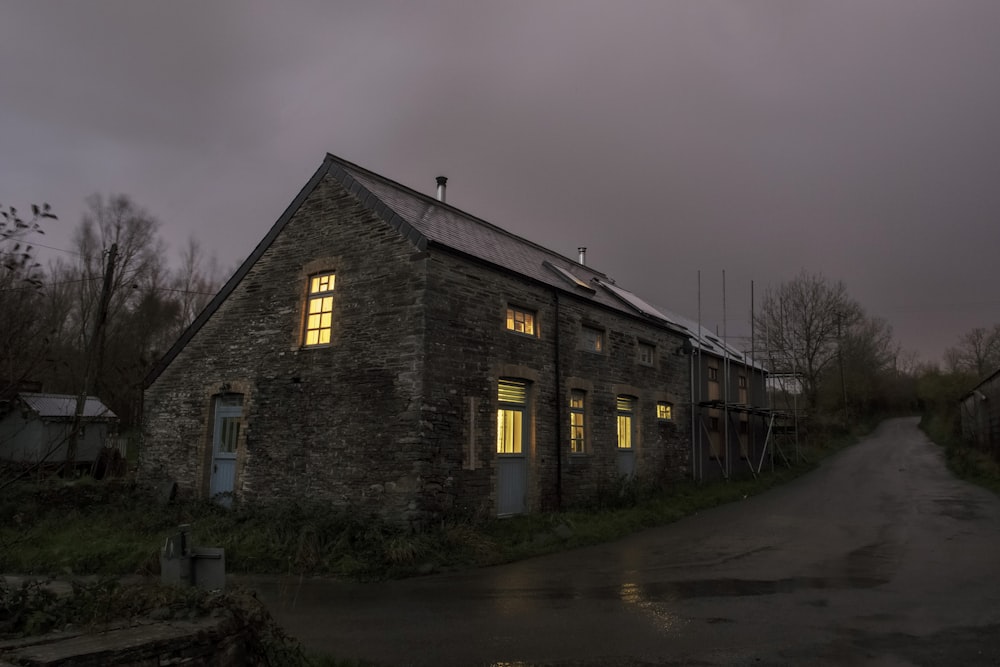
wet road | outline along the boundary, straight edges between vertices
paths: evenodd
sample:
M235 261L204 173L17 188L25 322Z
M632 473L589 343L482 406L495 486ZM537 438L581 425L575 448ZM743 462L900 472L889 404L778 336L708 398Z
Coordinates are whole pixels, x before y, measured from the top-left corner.
M369 585L270 577L238 580L255 588L277 619L308 647L389 665L730 665L1000 665L1000 498L949 476L938 449L917 429L915 418L886 421L872 436L824 463L817 471L761 496L719 508L612 543L477 571Z

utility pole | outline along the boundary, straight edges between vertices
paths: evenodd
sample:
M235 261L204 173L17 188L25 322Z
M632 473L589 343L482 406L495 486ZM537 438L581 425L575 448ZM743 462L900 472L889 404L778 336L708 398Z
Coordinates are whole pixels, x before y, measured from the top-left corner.
M838 342L837 353L839 369L843 395L844 425L845 431L850 430L850 425L848 403L848 397L844 369L844 365L842 351L843 340L842 329L842 320L843 312L838 310L837 315L837 334Z
M103 348L104 328L108 313L117 254L117 243L113 243L109 251L97 316L85 356L86 360L84 382L80 393L77 397L74 417L68 439L66 459L64 469L64 475L72 476L76 457L78 436L82 425L88 393L95 383Z

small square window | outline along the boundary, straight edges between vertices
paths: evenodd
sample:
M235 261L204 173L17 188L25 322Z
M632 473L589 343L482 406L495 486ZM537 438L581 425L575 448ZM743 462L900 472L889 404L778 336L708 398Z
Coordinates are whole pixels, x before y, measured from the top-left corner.
M638 360L640 364L650 366L654 365L655 355L655 346L649 343L639 342L638 345Z
M718 367L709 366L708 369L708 381L718 382Z
M593 352L602 353L605 348L604 331L593 327L583 326L581 332L582 349Z
M662 401L657 403L657 419L661 421L672 421L672 404Z
M528 335L535 336L536 332L535 313L527 310L516 307L508 306L506 312L506 326L507 330Z
M738 378L738 384L739 388L746 388L747 386L747 377L744 375L740 375Z

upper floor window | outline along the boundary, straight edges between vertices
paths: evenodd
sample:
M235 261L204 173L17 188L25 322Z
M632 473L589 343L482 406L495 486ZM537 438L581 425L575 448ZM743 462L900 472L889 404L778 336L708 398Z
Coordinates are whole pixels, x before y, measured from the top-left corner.
M536 320L535 313L531 311L512 306L508 306L506 312L506 328L511 331L528 335L536 336Z
M746 388L747 386L747 377L744 375L739 375L738 378L738 384L739 388Z
M672 420L672 403L662 401L657 403L657 419L663 421L668 421Z
M718 372L719 370L717 366L709 366L707 370L708 381L718 382Z
M310 346L329 344L331 339L332 323L333 295L335 284L335 276L332 272L313 275L309 279L304 344Z
M654 364L655 354L655 346L649 343L639 342L638 345L638 360L640 364L652 366Z
M605 347L604 331L595 327L583 326L581 332L582 348L585 350L599 353L604 351Z
M578 390L572 390L570 396L570 441L572 453L583 453L585 450L585 392Z

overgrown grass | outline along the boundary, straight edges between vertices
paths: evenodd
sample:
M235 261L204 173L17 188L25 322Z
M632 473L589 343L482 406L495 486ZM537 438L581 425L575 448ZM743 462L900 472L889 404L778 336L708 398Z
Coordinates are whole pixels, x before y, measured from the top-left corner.
M932 441L944 448L946 462L950 471L961 479L974 483L1000 495L1000 462L964 442L961 438L956 414L936 412L924 416L921 422L921 427Z
M752 496L810 470L822 458L855 440L851 436L824 439L821 446L801 449L801 461L757 478L699 484L688 481L654 489L636 481L610 488L588 505L563 512L478 521L454 519L415 533L362 513L331 510L322 504L287 503L262 507L237 504L228 510L207 502L179 502L163 505L131 486L110 482L52 480L8 486L0 502L0 571L29 574L157 574L160 546L182 524L190 524L195 545L224 547L227 571L241 573L284 573L326 575L362 581L401 577L497 564L550 552L614 540L641 529L661 525L714 506Z

